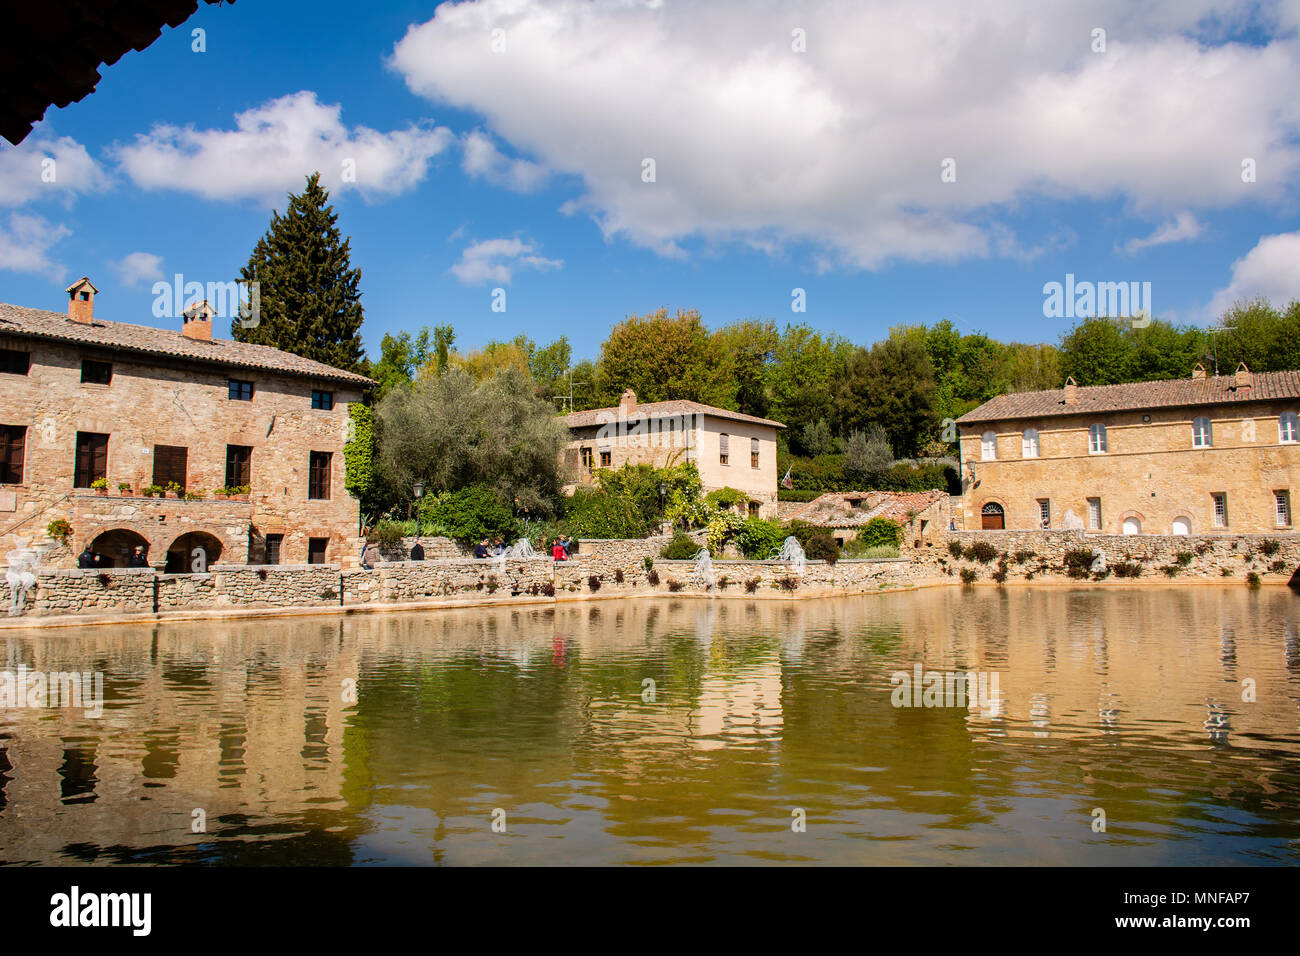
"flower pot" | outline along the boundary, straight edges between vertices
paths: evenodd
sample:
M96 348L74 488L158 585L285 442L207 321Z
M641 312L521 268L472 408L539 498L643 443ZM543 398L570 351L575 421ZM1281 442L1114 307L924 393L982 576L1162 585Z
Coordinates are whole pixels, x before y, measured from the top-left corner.
M227 494L219 492L214 492L214 498L217 500L227 500L230 498Z
M246 502L250 500L250 494L239 494L233 496L233 499L239 501L244 501Z
M99 488L93 489L97 495L102 496L107 496L107 487L103 488Z
M128 497L132 496L132 489L124 489L119 491L120 496L124 497Z

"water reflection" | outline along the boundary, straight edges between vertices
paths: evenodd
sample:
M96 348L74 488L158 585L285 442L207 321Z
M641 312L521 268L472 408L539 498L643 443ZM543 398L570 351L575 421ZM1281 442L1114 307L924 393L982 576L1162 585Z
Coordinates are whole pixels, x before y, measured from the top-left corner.
M0 710L0 859L5 862L448 863L720 862L1184 864L1298 862L1294 831L1300 816L1296 600L1289 592L1172 588L1137 591L933 591L811 602L760 601L725 597L377 616L8 633L0 641L3 669L106 672L103 718L92 721L76 710ZM890 674L920 665L928 671L997 673L994 699L955 707L893 707ZM1091 810L1106 808L1107 833L1091 832ZM789 828L795 807L807 812L806 833ZM490 829L494 810L505 811L506 833ZM1254 701L1242 695L1244 680L1255 680Z

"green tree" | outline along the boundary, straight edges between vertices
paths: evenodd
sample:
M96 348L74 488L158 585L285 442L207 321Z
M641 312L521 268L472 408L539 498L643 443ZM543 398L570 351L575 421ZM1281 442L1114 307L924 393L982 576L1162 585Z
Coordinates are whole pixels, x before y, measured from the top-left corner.
M855 431L842 441L843 465L845 474L851 482L867 482L876 479L890 469L894 462L893 451L884 428L877 423L873 423L864 430Z
M350 266L350 240L343 238L337 226L337 215L328 201L328 193L319 183L319 173L312 173L302 194L291 194L284 216L273 210L270 228L258 241L247 265L241 271L242 279L260 283L260 323L246 329L239 318L232 321L231 333L235 340L271 346L345 370L359 372L366 369L360 331L363 319L360 286L361 271Z
M835 417L835 384L843 372L846 359L852 348L847 341L835 336L825 338L805 325L790 325L782 333L776 347L774 363L770 376L770 417L786 424L797 445L805 427L820 421L831 422ZM815 454L800 446L795 450Z
M725 408L734 407L735 387L730 372L730 364L720 344L705 328L697 310L680 310L671 317L665 308L644 316L632 314L613 328L602 346L596 388L604 403L613 404L624 389L633 388L641 402L686 399Z
M396 335L385 333L381 341L381 358L371 366L370 376L378 383L377 397L381 397L395 386L411 382L421 368L429 359L431 352L431 336L428 326L422 328L414 340L408 331L402 331Z
M1125 336L1116 320L1097 317L1083 320L1064 336L1061 346L1061 372L1064 377L1073 377L1079 386L1092 386L1118 383L1126 380L1132 365L1132 341Z
M725 326L713 334L729 361L736 388L736 409L746 414L767 417L769 412L771 379L780 334L771 320L750 319Z
M935 389L933 373L923 334L918 334L919 330L898 328L885 340L875 343L870 350L858 349L850 359L838 395L839 416L842 430L864 429L872 422L884 428L894 452L911 455L933 434L935 422L933 408Z

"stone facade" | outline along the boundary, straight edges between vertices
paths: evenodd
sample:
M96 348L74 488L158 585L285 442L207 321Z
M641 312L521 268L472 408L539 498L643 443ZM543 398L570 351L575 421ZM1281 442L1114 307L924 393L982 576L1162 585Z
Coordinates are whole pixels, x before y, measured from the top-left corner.
M11 362L0 373L0 425L22 439L21 459L0 488L0 535L42 540L49 522L62 517L73 527L70 549L48 552L45 560L71 565L84 544L90 544L115 566L124 566L133 546L145 546L152 567L190 571L198 546L204 564L264 562L268 535L280 535L280 562L307 563L310 538L326 542L324 562L356 561L359 507L345 489L344 445L348 434L348 404L362 400L364 379L273 350L210 339L210 327L201 347L220 357L223 349L256 349L264 364L256 368L164 353L195 351L196 321L184 332L114 324L88 315L64 318L66 329L58 328L59 315L20 310L40 317L39 334L5 323L0 345ZM171 449L184 449L179 468L186 489L205 492L201 500L145 498L141 492L158 478L158 461L165 451L174 472L179 453ZM249 501L215 500L212 492L227 485L228 447L249 451ZM327 497L308 497L311 453L329 454ZM86 435L108 436L105 447L86 469L77 466ZM117 333L130 336L132 347L114 347L99 340ZM241 401L230 381L251 383L251 397ZM102 496L89 487L90 478L103 476L109 486ZM24 373L13 357L25 354L29 363ZM276 369L276 356L285 356L284 369ZM117 487L124 482L132 487L124 496ZM74 300L74 306L85 311L87 302Z
M626 464L647 464L657 467L694 461L699 471L705 493L727 487L746 493L754 504L750 511L766 518L777 516L776 433L782 424L692 402L663 402L638 405L635 394L628 389L619 407L574 413L567 418L571 436L563 457L570 490L580 484L592 484L599 468L617 469Z
M963 488L959 526L972 530L994 527L1023 531L1043 527L1043 507L1050 529L1068 528L1067 512L1074 512L1076 528L1113 534L1257 533L1287 531L1295 527L1290 495L1300 491L1300 442L1282 417L1300 412L1300 399L1241 398L1245 385L1231 403L1170 406L1074 412L1065 398L1058 403L1059 413L990 421L977 409L959 421ZM1285 516L1279 517L1278 494L1285 495Z

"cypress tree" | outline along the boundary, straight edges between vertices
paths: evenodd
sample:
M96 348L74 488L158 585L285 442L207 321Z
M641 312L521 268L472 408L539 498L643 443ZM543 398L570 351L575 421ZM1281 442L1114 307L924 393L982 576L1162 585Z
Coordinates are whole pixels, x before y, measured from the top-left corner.
M302 194L290 194L288 208L283 216L273 210L270 229L258 241L246 267L241 270L243 280L260 282L260 323L254 328L244 328L238 315L231 323L234 340L271 346L346 370L364 373L366 366L360 333L363 316L359 288L361 271L350 267L349 251L350 239L343 239L337 227L337 216L316 172L311 175Z

